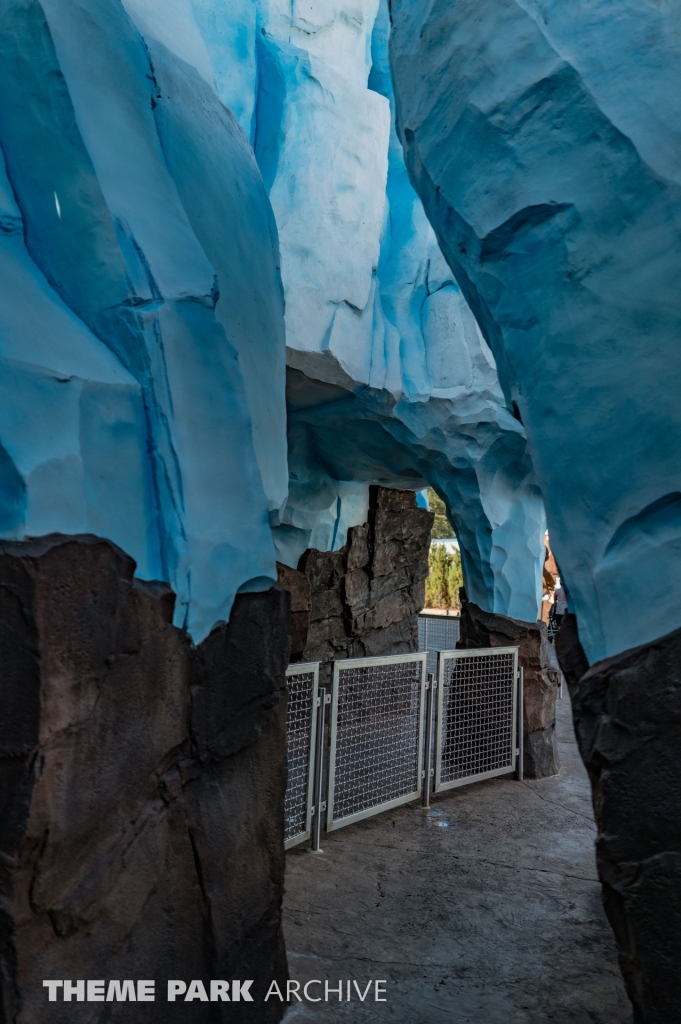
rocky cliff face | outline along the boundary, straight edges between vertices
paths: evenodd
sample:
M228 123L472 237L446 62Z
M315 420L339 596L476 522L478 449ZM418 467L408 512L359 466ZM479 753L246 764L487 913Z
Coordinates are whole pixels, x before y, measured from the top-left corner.
M681 678L680 665L681 631L589 667L580 643L575 616L568 614L555 642L559 658L570 688L577 739L591 779L595 817L599 828L596 852L605 908L618 944L620 965L634 1009L635 1024L675 1024L681 995L678 962L681 934L681 800L677 781L681 766L681 749L679 741Z
M144 1006L144 1021L277 1021L282 1009L260 1001L272 979L285 979L287 970L280 917L284 867L283 798L285 785L284 674L288 658L288 594L280 590L238 596L228 625L218 626L198 648L172 624L174 596L164 585L141 583L133 578L134 562L111 544L92 537L57 537L0 546L0 752L1 1020L21 1024L65 1024L80 1020L141 1021L140 1010L128 1003L83 1004L47 1001L43 978L157 979L157 1001ZM254 979L259 1001L238 1004L166 1003L165 982L169 979Z
M407 653L418 649L418 612L423 608L425 579L428 574L428 554L433 514L416 506L414 492L371 487L368 523L350 528L346 545L339 551L325 552L309 549L301 559L298 572L280 574L281 585L290 588L294 596L307 590L310 595L309 628L304 645L297 655L297 661L321 661L320 682L329 686L334 659Z
M305 552L299 566L309 580L311 595L310 626L302 658L306 662L323 662L320 679L328 684L331 678L331 659L405 653L419 648L418 612L423 608L425 583L428 572L428 553L433 514L417 507L413 490L396 490L385 487L371 487L368 523L349 529L347 544L339 551L322 552L313 550Z

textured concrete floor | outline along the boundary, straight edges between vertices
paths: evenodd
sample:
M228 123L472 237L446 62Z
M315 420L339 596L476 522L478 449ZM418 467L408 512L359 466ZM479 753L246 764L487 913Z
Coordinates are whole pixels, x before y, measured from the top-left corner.
M386 1002L333 1001L292 1006L285 1022L395 1022L415 1024L631 1024L631 1013L617 967L613 940L602 910L594 863L594 826L587 778L575 744L567 695L559 703L559 731L563 767L557 777L536 782L493 780L466 787L436 799L428 812L412 805L325 836L321 856L297 848L288 854L285 925L292 979L357 980L363 990L368 979L387 979Z

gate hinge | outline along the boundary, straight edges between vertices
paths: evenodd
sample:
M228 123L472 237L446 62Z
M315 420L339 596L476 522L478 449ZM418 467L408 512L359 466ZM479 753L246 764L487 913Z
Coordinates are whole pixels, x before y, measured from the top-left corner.
M325 704L331 704L332 698L330 693L325 694Z

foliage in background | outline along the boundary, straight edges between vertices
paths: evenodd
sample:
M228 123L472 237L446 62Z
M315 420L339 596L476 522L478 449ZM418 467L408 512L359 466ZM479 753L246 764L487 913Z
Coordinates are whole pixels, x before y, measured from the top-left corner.
M459 590L463 585L463 577L460 552L457 550L450 554L444 544L431 544L429 555L429 575L426 580L425 591L425 606L432 608L449 608L456 609L460 608L459 597Z
M434 490L430 486L427 491L430 510L435 513L435 517L433 526L430 537L438 539L453 539L455 535L454 531L446 516L446 511L444 503Z

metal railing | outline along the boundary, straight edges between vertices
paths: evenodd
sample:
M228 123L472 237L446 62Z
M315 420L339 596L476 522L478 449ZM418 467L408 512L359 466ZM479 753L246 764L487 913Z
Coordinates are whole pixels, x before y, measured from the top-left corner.
M437 675L438 652L451 650L455 648L460 636L460 615L437 615L423 612L418 615L419 651L428 653L427 672Z
M342 660L334 663L332 694L318 686L319 664L293 664L287 672L289 691L287 722L288 768L285 845L287 849L311 837L313 851L319 851L323 817L329 832L419 798L428 806L431 794L516 771L522 779L522 671L518 669L518 648L504 648L439 651L437 675L426 675L427 652L387 657ZM325 705L331 703L330 729L326 735ZM328 770L325 775L325 755L328 750Z

